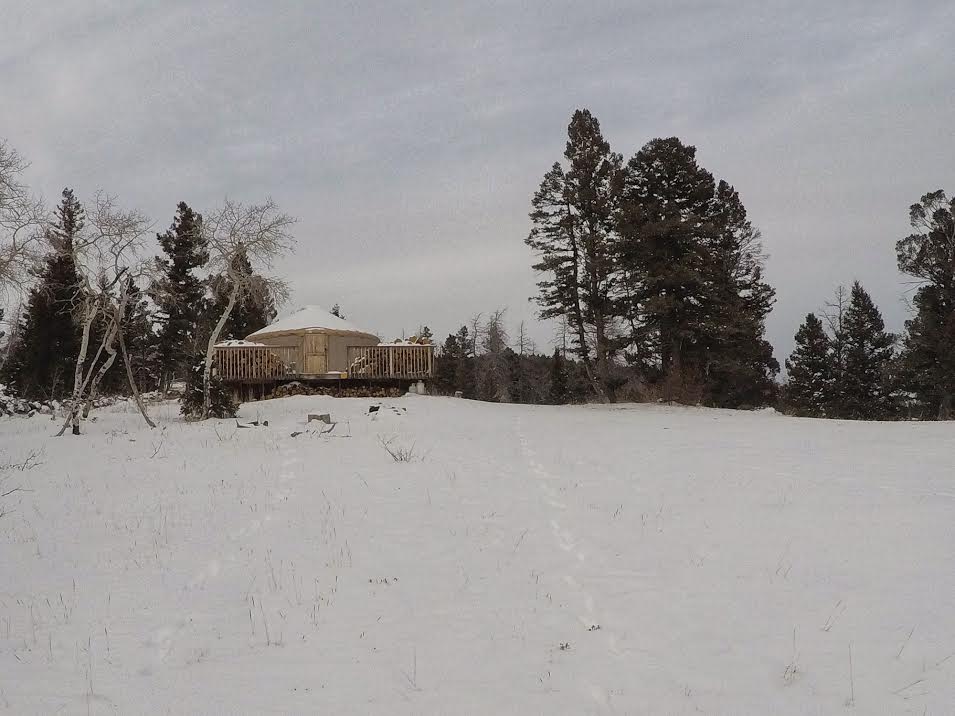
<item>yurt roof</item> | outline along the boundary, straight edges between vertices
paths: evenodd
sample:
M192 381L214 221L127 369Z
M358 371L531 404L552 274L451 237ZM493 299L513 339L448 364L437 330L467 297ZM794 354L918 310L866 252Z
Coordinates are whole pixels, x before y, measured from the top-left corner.
M375 334L359 327L346 320L336 316L319 306L313 305L307 305L263 328L248 335L246 340L252 340L258 337L280 333L287 333L317 331L325 331L337 333L344 333L361 334L378 338Z

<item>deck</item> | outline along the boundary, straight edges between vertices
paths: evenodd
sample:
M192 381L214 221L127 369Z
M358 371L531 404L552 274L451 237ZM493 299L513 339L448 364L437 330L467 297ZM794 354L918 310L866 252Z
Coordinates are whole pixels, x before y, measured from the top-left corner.
M243 384L283 382L293 380L319 381L358 380L387 381L392 380L425 380L433 377L434 361L434 345L387 344L375 346L347 346L347 370L316 374L303 372L304 364L301 345L251 346L217 346L215 350L215 369L223 382Z

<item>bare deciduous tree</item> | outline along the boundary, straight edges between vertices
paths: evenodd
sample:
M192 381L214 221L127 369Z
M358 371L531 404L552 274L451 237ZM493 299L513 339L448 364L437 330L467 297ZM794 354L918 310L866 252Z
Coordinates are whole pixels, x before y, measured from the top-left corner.
M481 342L484 353L479 380L486 398L499 402L508 403L512 401L511 381L508 362L509 338L505 322L506 309L500 309L490 312L484 328Z
M281 279L264 277L255 273L256 268L270 269L278 258L292 251L294 240L290 232L297 219L281 212L272 198L261 204L248 206L227 199L221 209L210 213L203 222L203 230L206 235L210 257L209 267L213 273L228 279L229 292L226 305L208 339L203 372L203 407L201 419L208 419L211 406L211 383L215 346L237 301L244 295L271 296L277 305L288 296L287 284Z
M122 329L126 315L128 282L146 265L137 255L150 228L149 220L138 211L119 209L114 197L101 193L95 197L93 211L87 213L87 224L83 231L72 240L71 249L79 280L74 299L82 326L82 336L74 373L74 387L70 402L70 410L58 435L62 435L71 424L73 434L79 434L80 416L88 414L100 382L116 359L116 341L124 348ZM105 320L105 328L92 359L88 364L92 326L101 315ZM130 386L144 419L151 427L155 427L146 413L139 396L125 350L123 350ZM100 363L104 352L107 357Z
M516 344L518 355L522 357L528 354L532 354L536 352L536 345L534 341L527 336L525 321L522 320L519 324L516 340Z
M843 363L844 339L844 317L850 301L849 290L843 285L839 285L835 290L833 298L825 302L823 313L824 317L832 335L834 355L834 360L839 371Z
M21 289L38 257L45 220L45 211L42 201L31 194L20 178L27 164L14 149L0 140L0 292Z

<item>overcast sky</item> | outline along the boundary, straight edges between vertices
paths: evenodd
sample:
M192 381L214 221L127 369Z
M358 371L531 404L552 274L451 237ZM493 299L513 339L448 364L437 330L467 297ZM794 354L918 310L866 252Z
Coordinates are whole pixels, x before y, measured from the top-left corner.
M221 3L108 1L61 3L0 0L0 135L32 162L26 180L53 202L65 185L86 199L101 188L149 214L164 231L181 199L200 211L228 197L251 202L270 196L299 219L297 254L277 268L294 286L290 306L340 303L348 317L388 338L426 322L441 339L475 313L506 306L512 323L534 317L532 258L525 244L530 199L547 168L561 156L572 111L585 106L597 116L612 147L628 158L650 138L675 135L696 146L701 164L737 187L753 221L761 228L768 253L767 277L779 293L767 329L781 362L792 348L792 335L807 311L818 310L837 284L859 279L874 296L892 330L903 327L907 286L895 269L894 242L908 232L907 207L928 190L955 188L955 4L949 1L649 2L243 2ZM542 351L550 348L551 328L535 321L531 332Z

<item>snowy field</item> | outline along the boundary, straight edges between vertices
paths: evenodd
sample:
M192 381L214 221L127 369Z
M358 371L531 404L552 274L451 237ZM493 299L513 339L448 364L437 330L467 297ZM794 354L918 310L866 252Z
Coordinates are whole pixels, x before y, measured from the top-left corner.
M955 714L955 424L826 422L754 413L645 406L527 407L422 397L385 400L376 416L366 413L375 400L300 397L243 405L243 419L268 419L270 426L237 430L235 421L184 424L171 403L153 408L161 428L149 432L125 404L102 411L83 437L51 438L55 426L45 418L0 420L0 462L17 462L40 450L40 467L3 471L6 515L0 518L0 710L15 714L698 714ZM327 412L341 422L329 436L303 432L305 414ZM380 442L413 454L410 462L393 461Z

